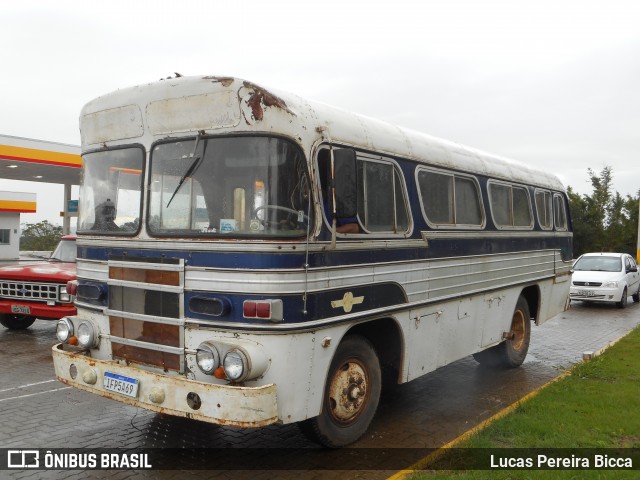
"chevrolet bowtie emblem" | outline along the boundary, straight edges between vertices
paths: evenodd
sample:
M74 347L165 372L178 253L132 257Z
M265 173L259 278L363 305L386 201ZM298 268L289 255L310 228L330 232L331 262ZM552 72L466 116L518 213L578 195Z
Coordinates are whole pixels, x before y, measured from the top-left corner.
M341 300L337 300L331 301L331 307L336 308L342 307L345 313L351 312L353 305L360 304L364 302L364 296L354 297L352 292L346 292Z

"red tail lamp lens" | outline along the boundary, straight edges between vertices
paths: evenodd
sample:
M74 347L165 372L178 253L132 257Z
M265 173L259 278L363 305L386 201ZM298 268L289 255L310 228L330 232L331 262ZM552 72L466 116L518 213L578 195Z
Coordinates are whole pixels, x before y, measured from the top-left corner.
M256 316L259 318L270 319L271 317L271 303L269 302L257 302Z
M253 318L269 320L276 322L283 321L283 302L279 299L264 299L262 300L247 300L243 302L243 314L244 318Z
M256 302L252 301L245 301L243 304L243 316L246 318L256 318L257 316L257 306Z

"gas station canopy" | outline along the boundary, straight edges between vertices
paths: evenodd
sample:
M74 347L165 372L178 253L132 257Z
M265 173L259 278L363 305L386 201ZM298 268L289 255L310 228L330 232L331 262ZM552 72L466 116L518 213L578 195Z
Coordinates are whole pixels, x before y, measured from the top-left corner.
M64 206L64 211L60 213L63 218L63 234L70 234L70 216L77 215L69 210L71 195L71 187L79 184L82 164L79 146L4 135L0 135L0 179L39 182L64 185L64 197L61 202ZM0 199L0 211L7 212L34 212L36 208L36 193L2 192Z
M0 178L25 181L30 181L71 185L79 185L81 168L80 146L4 135L0 135Z

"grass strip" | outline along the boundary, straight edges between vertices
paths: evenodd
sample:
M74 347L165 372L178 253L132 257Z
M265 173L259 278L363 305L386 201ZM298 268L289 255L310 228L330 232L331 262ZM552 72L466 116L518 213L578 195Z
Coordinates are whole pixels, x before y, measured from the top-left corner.
M582 470L578 468L564 468L549 470L521 470L498 468L487 470L441 470L449 465L461 468L464 461L477 452L488 457L494 451L497 457L504 453L516 455L529 449L549 449L550 454L566 455L571 452L609 452L613 449L635 449L628 450L636 469L639 463L640 435L640 328L637 328L601 355L575 366L567 376L543 389L534 397L516 407L512 413L497 420L478 433L466 439L454 449L444 449L425 470L408 477L413 480L450 478L461 479L546 479L550 478L611 479L640 478L640 470Z

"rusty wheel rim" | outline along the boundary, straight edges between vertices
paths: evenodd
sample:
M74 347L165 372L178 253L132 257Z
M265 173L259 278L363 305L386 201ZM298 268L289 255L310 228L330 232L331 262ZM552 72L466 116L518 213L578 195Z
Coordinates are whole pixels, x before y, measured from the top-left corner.
M526 320L524 314L521 310L517 309L514 313L512 320L511 331L511 344L514 350L519 351L521 350L525 342L525 338L526 326L525 322Z
M331 380L329 388L329 408L332 419L337 423L345 425L354 422L363 410L368 400L368 377L366 368L362 363L355 359L351 359L343 363L335 372Z

